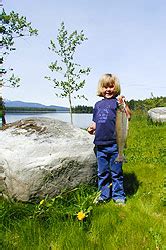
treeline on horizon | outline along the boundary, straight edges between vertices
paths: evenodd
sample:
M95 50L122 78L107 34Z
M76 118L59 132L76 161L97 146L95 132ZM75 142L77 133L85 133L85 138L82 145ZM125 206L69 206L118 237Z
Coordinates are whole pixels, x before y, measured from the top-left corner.
M8 112L13 112L11 113L16 112L44 112L42 111L47 112L52 112L61 111L60 109L50 108L44 108L28 107L5 107L5 111Z
M134 111L134 110L138 110L147 111L150 109L157 107L166 107L166 97L162 97L162 96L160 97L153 97L142 100L135 100L131 99L130 101L127 101L128 106L129 104L130 109Z
M132 99L129 101L127 101L127 103L132 111L139 110L143 111L147 111L150 109L157 107L166 107L166 97L162 97L155 97L149 98L142 100L136 100ZM0 99L0 107L1 112L3 109L7 112L68 112L63 110L56 108L58 109L52 108L44 108L26 107L4 107L3 101L1 104L1 102L2 100ZM72 112L75 113L92 113L93 111L93 106L79 105L78 106L72 107Z
M129 101L127 101L128 106L129 106L132 111L139 110L144 111L148 111L150 109L157 107L166 107L166 97L162 97L162 96L160 97L155 97L149 98L142 100L136 100L132 99ZM93 111L93 107L91 106L83 106L79 105L72 108L73 113L92 113Z

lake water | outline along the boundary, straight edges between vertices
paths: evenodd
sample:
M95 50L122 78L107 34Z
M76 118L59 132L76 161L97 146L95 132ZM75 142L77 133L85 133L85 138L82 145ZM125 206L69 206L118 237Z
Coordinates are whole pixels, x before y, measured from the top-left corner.
M70 113L60 113L56 112L58 113L6 113L5 117L7 123L11 123L16 121L19 120L26 118L35 117L46 117L61 120L66 122L70 122ZM78 114L74 113L73 116L73 122L76 127L85 128L87 128L90 124L92 121L92 114Z

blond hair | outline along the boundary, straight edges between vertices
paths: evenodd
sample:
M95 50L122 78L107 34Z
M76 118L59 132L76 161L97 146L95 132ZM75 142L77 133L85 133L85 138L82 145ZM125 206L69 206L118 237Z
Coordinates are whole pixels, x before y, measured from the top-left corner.
M115 89L114 96L118 96L120 94L121 90L119 80L115 75L111 74L104 74L104 76L103 74L99 80L97 91L97 96L99 96L103 97L104 94L102 93L104 93L103 90L105 87L114 86L115 86Z

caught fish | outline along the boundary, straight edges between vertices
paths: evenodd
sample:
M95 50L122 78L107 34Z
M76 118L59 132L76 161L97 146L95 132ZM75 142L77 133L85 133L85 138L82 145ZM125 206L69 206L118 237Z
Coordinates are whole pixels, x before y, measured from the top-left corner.
M118 148L118 156L115 161L120 162L126 161L123 153L126 144L128 129L128 115L126 111L126 106L124 102L123 104L119 105L119 106L117 110L116 119L116 137Z

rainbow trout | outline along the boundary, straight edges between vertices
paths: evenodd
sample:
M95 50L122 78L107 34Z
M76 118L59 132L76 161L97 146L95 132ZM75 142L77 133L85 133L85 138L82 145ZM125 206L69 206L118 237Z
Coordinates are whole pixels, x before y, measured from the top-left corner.
M121 162L125 161L125 158L123 152L124 149L126 144L128 128L128 120L125 108L125 104L122 104L121 106L120 104L117 110L116 117L116 139L118 147L118 156L115 161Z

